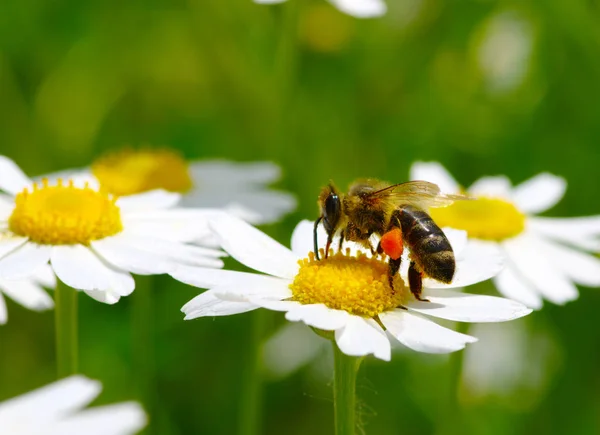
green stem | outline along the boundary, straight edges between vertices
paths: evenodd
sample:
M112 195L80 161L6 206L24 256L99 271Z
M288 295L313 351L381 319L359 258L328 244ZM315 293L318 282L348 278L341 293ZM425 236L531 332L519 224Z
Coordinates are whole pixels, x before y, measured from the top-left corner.
M356 426L356 377L362 358L353 357L345 354L340 350L334 340L332 340L334 355L334 398L335 432L336 435L354 435Z
M449 368L449 378L447 402L445 405L445 412L446 416L443 420L443 425L440 429L439 433L443 435L452 435L456 433L460 433L465 427L464 417L458 399L463 368L464 364L465 350L455 352L450 355ZM461 333L468 334L470 323L458 323L456 330Z
M78 320L77 291L58 280L55 293L55 321L57 375L59 379L75 374L78 370Z
M241 404L238 433L241 435L256 435L261 433L262 383L262 378L261 351L266 327L268 311L264 310L257 310L250 314L250 336L247 343L247 348L242 382L241 397Z

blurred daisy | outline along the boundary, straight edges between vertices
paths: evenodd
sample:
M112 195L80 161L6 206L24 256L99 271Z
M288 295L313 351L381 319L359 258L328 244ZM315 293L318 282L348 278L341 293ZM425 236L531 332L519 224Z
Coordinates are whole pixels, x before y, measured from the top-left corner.
M25 394L0 403L0 427L5 435L124 435L135 434L146 425L146 416L142 408L137 403L131 402L97 407L81 410L98 396L102 388L101 383L82 376L72 376Z
M54 304L53 300L44 289L43 287L54 288L56 284L55 276L49 265L45 265L40 268L28 279L16 280L8 280L0 279L0 325L6 324L8 318L7 309L3 294L9 297L13 300L26 308L36 311L41 311L53 308Z
M64 171L46 177L51 179L76 177L95 181L108 193L118 196L124 196L142 193L156 189L182 194L180 205L186 207L211 207L223 209L255 225L275 222L296 208L295 198L289 193L268 189L267 185L281 179L281 169L271 162L238 163L221 160L186 162L176 151L165 149L128 149L109 153L96 160L89 168Z
M438 225L467 231L470 240L498 247L506 258L506 268L494 278L495 287L505 296L521 302L530 307L537 309L542 308L542 297L559 305L578 298L577 284L595 287L600 286L600 260L584 251L600 252L600 216L572 218L558 218L536 217L535 214L548 210L562 198L566 189L566 181L562 178L546 173L542 173L514 187L506 176L483 177L466 190L469 194L479 199L472 201L461 201L445 208L431 209L430 213ZM442 165L435 162L417 162L411 167L410 178L435 182L444 193L461 192L460 186Z
M475 341L474 337L458 333L429 320L427 316L466 322L495 322L511 320L526 315L531 311L519 303L501 298L468 294L454 291L448 288L465 286L490 278L501 269L501 260L492 253L487 256L481 254L481 249L469 251L466 247L464 231L450 231L447 235L454 247L457 259L457 270L453 283L448 285L428 280L424 282L424 294L431 302L417 302L405 286L407 266L401 271L402 277L396 275L394 285L396 292L391 292L387 277L388 264L377 257L373 258L355 245L352 255L337 253L320 261L315 260L312 250L312 224L305 220L297 226L292 237L292 249L287 249L258 230L234 217L224 216L210 223L223 247L234 259L263 274L204 269L180 265L171 275L182 282L209 290L196 297L182 308L186 319L209 316L220 316L240 313L262 308L285 312L289 321L300 321L319 330L334 331L335 341L342 352L354 356L372 355L383 360L391 360L391 346L386 332L409 348L420 352L441 353L456 351Z
M207 236L208 230L205 218L211 211L188 210L172 208L180 198L178 194L158 190L116 199L92 186L75 180L50 185L46 180L36 184L28 179L15 163L6 157L0 156L0 189L11 195L0 198L0 279L15 280L30 277L50 261L52 269L61 281L73 288L84 291L93 298L106 303L116 303L121 296L129 295L134 289L134 281L130 272L142 275L162 274L172 271L180 262L211 267L222 267L221 251L190 245L186 243Z
M330 3L343 12L358 18L369 18L378 17L384 15L387 11L386 3L382 0L329 0ZM274 4L283 2L286 0L254 0L255 3L264 4ZM297 2L302 0L293 0Z

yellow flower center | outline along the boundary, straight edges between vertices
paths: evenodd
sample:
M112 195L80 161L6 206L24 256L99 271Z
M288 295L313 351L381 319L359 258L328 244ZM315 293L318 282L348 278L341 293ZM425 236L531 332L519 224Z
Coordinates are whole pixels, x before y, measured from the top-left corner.
M61 180L54 186L49 186L48 181L44 179L41 185L34 184L32 191L25 189L15 197L15 207L9 219L9 230L18 235L28 237L31 241L41 244L61 245L70 244L87 244L91 241L104 238L118 233L123 229L119 207L114 203L116 199L105 193L98 192L86 186L82 188L74 187L72 180L65 186Z
M387 310L393 309L403 304L407 298L407 292L402 279L397 273L394 279L394 293L390 287L388 281L388 264L378 258L370 258L360 252L357 256L350 256L349 252L332 254L326 259L316 260L312 251L308 257L299 261L300 267L299 271L290 287L292 291L294 300L304 304L316 304L321 303L332 309L344 310L352 314L368 317L374 317Z
M103 189L115 195L130 195L156 189L162 189L173 192L187 192L192 186L192 181L186 161L178 154L171 150L147 150L124 150L119 152L107 154L94 162L91 168L94 175L99 181Z
M525 226L525 215L521 212L511 203L501 199L481 197L470 201L458 201L447 207L430 209L429 214L440 227L446 226L467 231L469 237L489 240L500 241L517 235L523 231Z

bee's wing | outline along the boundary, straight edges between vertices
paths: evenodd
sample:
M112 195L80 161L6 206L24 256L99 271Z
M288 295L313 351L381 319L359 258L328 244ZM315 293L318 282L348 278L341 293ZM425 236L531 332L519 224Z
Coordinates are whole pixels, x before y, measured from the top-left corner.
M441 193L439 188L436 184L425 181L411 181L403 183L392 185L369 194L368 199L376 201L382 201L387 202L395 206L408 205L412 205L421 209L426 209L432 207L442 207L447 206L458 200L468 200L473 198L464 195L452 194L445 194Z

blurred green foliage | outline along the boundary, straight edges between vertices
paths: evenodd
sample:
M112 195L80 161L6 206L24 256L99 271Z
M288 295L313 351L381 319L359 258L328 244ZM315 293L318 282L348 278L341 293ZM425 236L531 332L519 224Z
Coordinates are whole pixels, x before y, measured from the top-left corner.
M0 6L0 152L16 160L31 175L87 164L102 150L149 144L178 148L189 158L220 157L237 160L273 160L282 166L285 176L278 187L295 192L300 204L297 213L265 230L287 245L292 228L300 218L315 218L317 189L331 178L344 188L355 177L372 176L398 182L406 179L411 162L417 159L442 161L466 186L481 175L503 173L518 182L544 170L564 176L570 183L566 198L550 213L557 216L598 214L600 111L600 5L594 0L496 1L388 0L389 12L383 19L359 20L344 15L322 0L293 0L278 6L257 6L249 0L150 1L146 2L6 0ZM579 300L563 307L549 305L525 320L529 328L553 335L560 352L559 369L539 397L526 407L520 407L518 389L510 400L464 401L459 414L453 403L453 364L446 357L403 352L387 364L370 358L362 367L358 388L364 432L377 435L446 433L499 434L595 434L600 433L600 330L597 326L598 290L583 289ZM242 367L248 363L245 348L251 314L183 322L180 307L199 292L161 276L153 283L154 327L159 414L151 416L159 434L235 434ZM81 372L104 381L103 402L137 398L131 379L135 372L130 322L133 295L114 306L105 306L81 295ZM9 324L0 328L0 400L49 382L54 378L53 313L32 313L9 301ZM282 381L265 383L264 434L331 434L333 426L330 384L315 381L306 370ZM282 323L282 315L269 313L270 330ZM490 43L491 33L499 26L509 32ZM493 291L483 284L477 291Z

